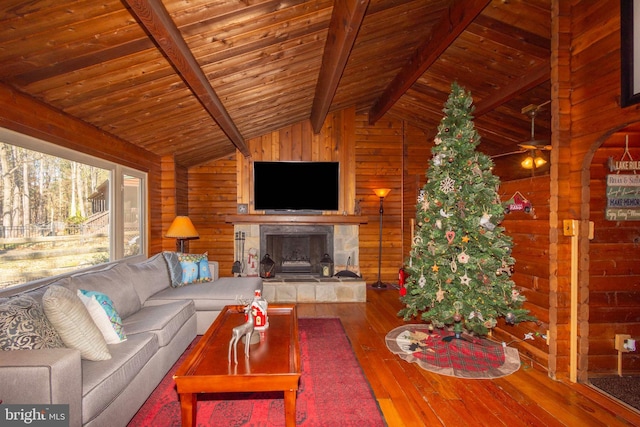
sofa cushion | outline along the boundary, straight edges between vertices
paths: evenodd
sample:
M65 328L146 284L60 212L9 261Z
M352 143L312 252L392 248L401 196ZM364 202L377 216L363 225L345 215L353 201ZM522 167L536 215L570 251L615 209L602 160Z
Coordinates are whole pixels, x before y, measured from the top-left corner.
M0 350L26 350L64 347L64 343L54 327L46 317L42 307L34 298L25 295L12 298L0 304Z
M147 300L146 305L157 304L167 301L187 299L193 300L197 311L219 311L227 305L239 304L243 301L251 301L256 290L263 290L262 279L259 277L240 277L236 278L226 277L211 282L207 282L178 288L168 288L154 295Z
M165 259L169 271L170 279L170 283L172 287L177 287L181 286L182 280L182 270L178 256L177 252L166 251L161 253Z
M133 264L127 264L129 270L132 278L133 284L142 304L152 295L170 286L170 280L169 271L166 260L162 254L156 254L145 261ZM143 279L138 279L142 277Z
M77 294L87 309L97 327L101 332L107 344L116 344L126 340L126 335L124 332L121 318L113 306L113 303L106 294L93 291L78 290Z
M110 345L109 350L112 356L111 360L97 362L82 360L82 392L83 424L87 423L101 413L129 384L133 379L152 358L158 350L158 340L154 334L145 334L129 335L127 341L117 345Z
M115 308L123 319L140 309L141 305L140 299L133 285L133 278L127 264L123 263L118 263L105 269L72 275L68 287L75 294L79 289L100 292L108 295L113 302Z
M152 332L158 336L158 343L159 347L163 347L168 344L182 327L195 313L195 307L192 301L188 300L179 300L164 304L151 306L146 306L131 316L124 320L124 326L127 331L128 336L140 333Z
M82 302L75 293L66 288L52 284L44 294L43 299L44 312L49 320L53 325L67 347L78 349L83 359L99 361L111 358L105 339L93 320Z
M182 253L177 255L182 269L182 275L181 286L194 283L208 282L212 280L212 277L208 262L208 253L202 254L186 254Z

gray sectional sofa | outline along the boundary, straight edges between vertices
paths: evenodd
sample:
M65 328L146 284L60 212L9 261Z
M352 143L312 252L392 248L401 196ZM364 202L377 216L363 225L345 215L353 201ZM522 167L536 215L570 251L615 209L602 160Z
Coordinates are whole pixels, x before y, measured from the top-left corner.
M208 262L214 281L172 287L169 266L161 253L145 261L112 264L102 269L72 275L17 293L3 291L0 295L0 306L6 306L19 297L28 295L41 304L48 288L54 285L75 292L79 289L101 292L108 295L121 318L126 340L116 344L108 344L109 360L87 360L78 349L65 347L30 350L0 351L0 400L5 404L69 404L70 426L126 426L167 372L197 335L204 333L224 306L251 299L257 289L262 290L262 281L259 277L219 278L217 262Z

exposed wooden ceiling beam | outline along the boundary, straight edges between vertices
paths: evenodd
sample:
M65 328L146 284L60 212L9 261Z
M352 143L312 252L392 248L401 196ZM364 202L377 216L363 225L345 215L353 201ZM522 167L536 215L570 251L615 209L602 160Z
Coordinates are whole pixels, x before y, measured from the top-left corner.
M474 117L478 117L492 111L499 106L505 103L511 99L537 86L550 78L550 63L546 62L534 70L515 80L509 85L502 88L493 95L482 100L476 104L476 108L474 112Z
M387 112L426 71L451 44L481 12L492 0L454 0L434 27L426 40L416 51L409 61L389 85L375 103L369 112L369 123L373 125L378 120Z
M171 17L160 0L124 0L134 15L155 41L173 66L178 72L187 85L238 150L247 158L251 155L243 137L210 84Z
M311 123L315 133L319 133L321 129L329 109L364 17L369 4L369 0L334 0L334 5L317 84L311 114Z

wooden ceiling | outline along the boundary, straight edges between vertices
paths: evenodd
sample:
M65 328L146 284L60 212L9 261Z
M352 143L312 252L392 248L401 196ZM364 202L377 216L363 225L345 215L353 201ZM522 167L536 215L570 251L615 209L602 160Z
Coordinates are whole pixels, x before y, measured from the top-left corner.
M310 120L314 129L319 130L328 112L354 106L358 113L367 114L371 124L388 115L414 123L433 136L453 80L470 90L476 105L475 125L482 138L480 149L491 155L518 150L518 143L530 140L531 118L521 112L525 107L549 101L551 0L131 0L3 0L0 6L0 81L98 128L159 155L175 154L177 163L188 167L232 154L238 149L247 156L247 140L304 120ZM549 104L539 110L535 123L536 139L550 138Z

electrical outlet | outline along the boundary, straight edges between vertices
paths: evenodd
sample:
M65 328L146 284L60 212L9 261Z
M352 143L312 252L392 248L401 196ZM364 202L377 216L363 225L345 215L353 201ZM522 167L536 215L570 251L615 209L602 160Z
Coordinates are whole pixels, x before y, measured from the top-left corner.
M625 341L631 339L631 336L627 334L617 334L615 335L614 344L614 349L620 352L628 352L631 351L627 349L625 345Z

